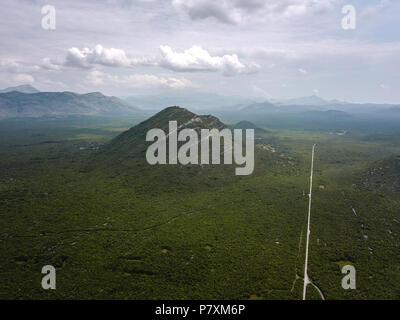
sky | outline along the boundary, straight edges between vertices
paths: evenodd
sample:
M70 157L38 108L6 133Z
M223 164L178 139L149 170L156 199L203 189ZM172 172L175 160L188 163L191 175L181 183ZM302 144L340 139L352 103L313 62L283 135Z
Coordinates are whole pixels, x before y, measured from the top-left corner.
M303 96L318 95L326 99L336 99L354 102L400 103L400 0L153 0L45 0L2 0L0 24L0 88L28 83L43 91L72 91L81 93L99 91L107 95L124 96L207 92L230 96L259 97L266 99L291 98ZM343 28L343 20L350 11L342 12L343 7L350 5L355 9L355 29ZM46 5L54 6L55 20L51 14Z

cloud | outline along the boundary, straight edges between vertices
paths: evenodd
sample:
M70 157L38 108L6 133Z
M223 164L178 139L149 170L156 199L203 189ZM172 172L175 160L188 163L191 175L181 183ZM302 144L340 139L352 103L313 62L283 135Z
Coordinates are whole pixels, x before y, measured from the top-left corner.
M1 71L5 71L11 73L20 73L33 72L37 71L41 68L40 67L36 65L32 65L12 59L0 59L0 69Z
M4 78L8 80L12 80L17 83L31 83L35 82L35 77L30 73L34 73L40 70L39 66L26 63L13 59L9 58L7 59L0 59L0 72L1 78Z
M55 33L43 31L40 27L40 8L37 1L4 1L1 34L1 39L7 39L0 48L0 58L15 59L0 64L0 81L3 86L13 85L13 74L28 74L33 76L36 84L45 79L51 82L45 87L52 91L51 84L62 80L70 91L85 90L88 83L85 77L90 71L97 70L117 75L119 81L126 80L128 74L154 74L157 79L152 78L140 79L148 83L163 82L173 85L173 79L187 78L201 86L201 90L227 95L248 95L253 83L277 96L302 96L312 92L313 88L323 89L328 98L400 102L400 90L394 90L399 71L396 67L400 62L400 45L396 15L399 10L399 1L391 0L391 6L379 11L375 18L362 23L356 34L344 32L340 25L342 17L340 5L349 3L343 0L328 1L320 0L309 1L301 0L175 0L173 7L170 0L149 3L128 0L80 1L53 1L58 11L63 12ZM150 55L151 61L157 65L162 59L158 49L160 44L169 45L175 52L182 53L194 44L199 44L213 56L237 55L240 63L257 62L262 66L256 75L224 79L222 69L210 68L215 72L179 73L170 71L159 66L152 67L130 64L137 57ZM133 92L124 84L99 87L104 92L128 96ZM379 6L380 0L354 1L359 15L373 12L368 6ZM78 67L66 67L64 63L70 47L78 48L76 59ZM123 49L122 62L116 62L117 58L110 59L106 53L111 48ZM95 44L101 44L106 50L99 56L95 51ZM390 89L382 90L379 83L391 84ZM303 75L297 71L303 67L309 74ZM97 81L112 82L101 78ZM317 11L328 14L317 15ZM45 56L51 59L42 61ZM176 86L182 85L178 80ZM137 90L138 94L145 91Z
M256 94L269 99L270 98L272 98L272 96L269 92L262 88L256 85L252 85L251 87L253 92Z
M374 5L370 5L363 9L360 15L363 18L373 18L383 10L392 5L392 2L389 0L380 0L378 4Z
M195 86L188 80L184 78L169 77L152 75L146 74L134 74L126 76L121 76L113 75L96 70L91 70L86 79L90 83L94 85L111 85L122 86L130 88L150 88L154 87L163 88L177 89Z
M16 74L12 77L14 81L22 83L33 83L35 80L33 76L29 74Z
M255 72L260 67L256 64L245 64L239 60L238 56L235 54L219 56L213 56L206 50L199 46L193 46L183 52L179 53L175 51L169 46L160 46L161 57L160 66L179 72L190 72L201 71L216 72L221 71L226 76L230 76Z
M35 87L39 85L41 89L44 89L41 91L56 91L54 90L60 91L64 91L69 89L69 86L63 82L52 79L48 79L47 77L39 77L35 79Z
M307 75L308 73L305 69L301 68L300 69L299 67L298 72L303 75Z
M227 2L222 0L220 1L210 1L198 0L194 1L190 0L173 0L172 3L173 6L182 10L188 14L192 20L197 20L204 19L212 17L223 23L229 23L234 24L240 21L240 14L228 6Z
M61 69L61 67L60 63L49 58L43 58L42 61L41 67L46 70L56 70L56 71Z
M143 58L139 59L129 58L126 54L124 50L112 48L105 48L99 44L92 49L87 48L81 49L74 47L70 48L67 53L64 65L74 67L86 68L90 68L94 65L100 65L112 67L132 67L139 64L150 64L153 62L149 59Z
M255 18L267 19L288 18L310 14L322 13L333 9L334 4L338 0L268 0L222 0L218 1L212 0L172 0L172 6L183 11L193 20L197 20L209 18L214 18L220 22L231 24L237 24L251 19L253 22Z
M136 75L131 75L122 80L130 87L139 87L144 86L151 87L155 86L160 87L164 87L174 89L190 87L194 86L190 81L184 78L168 77L159 77L154 75L142 74L134 74Z
M252 73L258 70L260 66L254 63L245 63L239 60L237 54L228 54L221 56L213 56L206 50L199 46L194 46L180 53L175 51L169 46L160 46L159 50L160 56L133 58L128 56L124 50L112 48L108 49L99 44L93 49L86 48L80 49L73 47L68 50L64 61L59 61L48 58L43 58L41 67L48 70L59 70L63 66L68 67L88 69L94 69L98 66L129 68L137 66L157 66L178 72L222 72L224 76L229 76Z

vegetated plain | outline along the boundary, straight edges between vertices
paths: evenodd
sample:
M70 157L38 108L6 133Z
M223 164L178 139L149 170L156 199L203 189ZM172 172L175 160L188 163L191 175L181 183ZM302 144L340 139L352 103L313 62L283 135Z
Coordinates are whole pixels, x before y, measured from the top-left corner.
M266 131L256 136L256 162L254 174L237 178L228 166L207 167L193 166L151 167L145 163L142 150L131 159L126 148L135 148L135 144L123 143L114 153L126 154L126 161L108 161L107 148L119 139L118 135L143 120L137 117L125 118L76 117L65 119L37 119L0 121L0 299L301 299L311 145L317 143L315 163L309 263L309 277L322 291L327 299L400 299L400 199L392 186L400 175L396 168L400 147L398 130L372 124L351 127L348 122L345 133L334 123L327 122L311 125L305 121L290 123L259 119L256 125ZM49 263L57 269L57 289L45 291L41 286L41 268ZM345 264L355 265L357 272L357 290L343 290L341 268ZM320 298L310 285L307 298ZM374 171L380 172L379 179L370 176Z

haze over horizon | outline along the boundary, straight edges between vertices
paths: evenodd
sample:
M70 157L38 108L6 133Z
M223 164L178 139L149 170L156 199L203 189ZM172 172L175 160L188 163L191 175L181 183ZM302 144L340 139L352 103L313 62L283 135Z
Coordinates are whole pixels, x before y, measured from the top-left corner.
M140 94L132 96L116 96L125 101L131 105L140 109L148 109L155 110L160 109L160 105L169 106L175 105L180 106L184 106L198 110L206 108L208 110L230 107L234 107L238 108L254 104L263 103L270 103L277 106L282 105L299 105L320 107L335 104L341 104L346 105L354 103L357 104L357 102L347 101L336 99L328 100L315 93L313 95L291 98L267 98L260 96L249 96L227 95L205 92L197 92L189 90L171 90L164 93L148 94ZM26 94L52 92L56 93L63 92L73 92L71 91L57 91L51 90L45 91L41 91L30 84L22 84L5 88L0 88L0 93L7 93L13 91L17 91ZM95 93L105 94L100 91L90 91L75 93L83 95ZM381 105L396 105L398 104L384 104Z
M0 49L0 88L28 83L42 91L72 91L80 93L99 91L107 95L124 96L159 94L193 94L205 92L228 96L261 97L266 99L293 98L316 95L328 100L336 99L354 102L398 103L400 99L398 64L400 49L397 16L400 11L400 3L387 0L352 1L357 10L357 26L355 30L345 30L341 28L342 7L349 3L343 0L303 0L245 1L178 0L164 1L143 0L135 1L121 0L92 2L87 0L63 2L56 0L51 3L56 9L56 30L44 30L41 25L42 16L41 9L47 1L3 1L3 14L0 31L1 37L7 40Z

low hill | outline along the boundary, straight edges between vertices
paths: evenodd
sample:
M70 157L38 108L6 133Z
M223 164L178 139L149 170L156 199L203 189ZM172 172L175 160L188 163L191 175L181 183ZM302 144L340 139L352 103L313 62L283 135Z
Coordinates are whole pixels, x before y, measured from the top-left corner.
M143 122L119 135L102 148L91 158L86 170L99 172L99 174L106 174L113 177L118 176L125 180L139 192L151 192L181 190L192 190L215 186L223 186L241 178L235 175L236 164L183 165L179 164L151 165L146 162L146 149L154 142L146 142L146 134L151 129L160 128L168 135L169 129L169 121L178 121L178 131L187 128L198 129L223 129L228 127L213 115L198 115L180 107L170 107L165 109ZM223 161L223 155L221 155L221 164Z
M105 115L132 114L140 110L115 97L108 97L98 92L83 94L79 94L71 92L43 92L28 94L15 91L4 93L0 93L0 119L15 118L57 117L61 117L77 115Z
M122 160L131 157L132 155L144 152L150 143L146 143L146 135L148 131L154 128L158 128L164 130L164 132L168 133L169 127L169 121L178 121L178 130L189 128L195 129L199 128L204 129L213 129L211 128L221 129L226 127L219 119L210 115L206 115L200 116L183 108L177 107L169 107L165 109L134 127L122 133L110 142L103 151L114 158L117 157Z
M240 129L244 130L249 129L254 129L255 134L260 134L267 133L268 131L257 126L251 122L249 121L241 121L234 125L234 129Z

